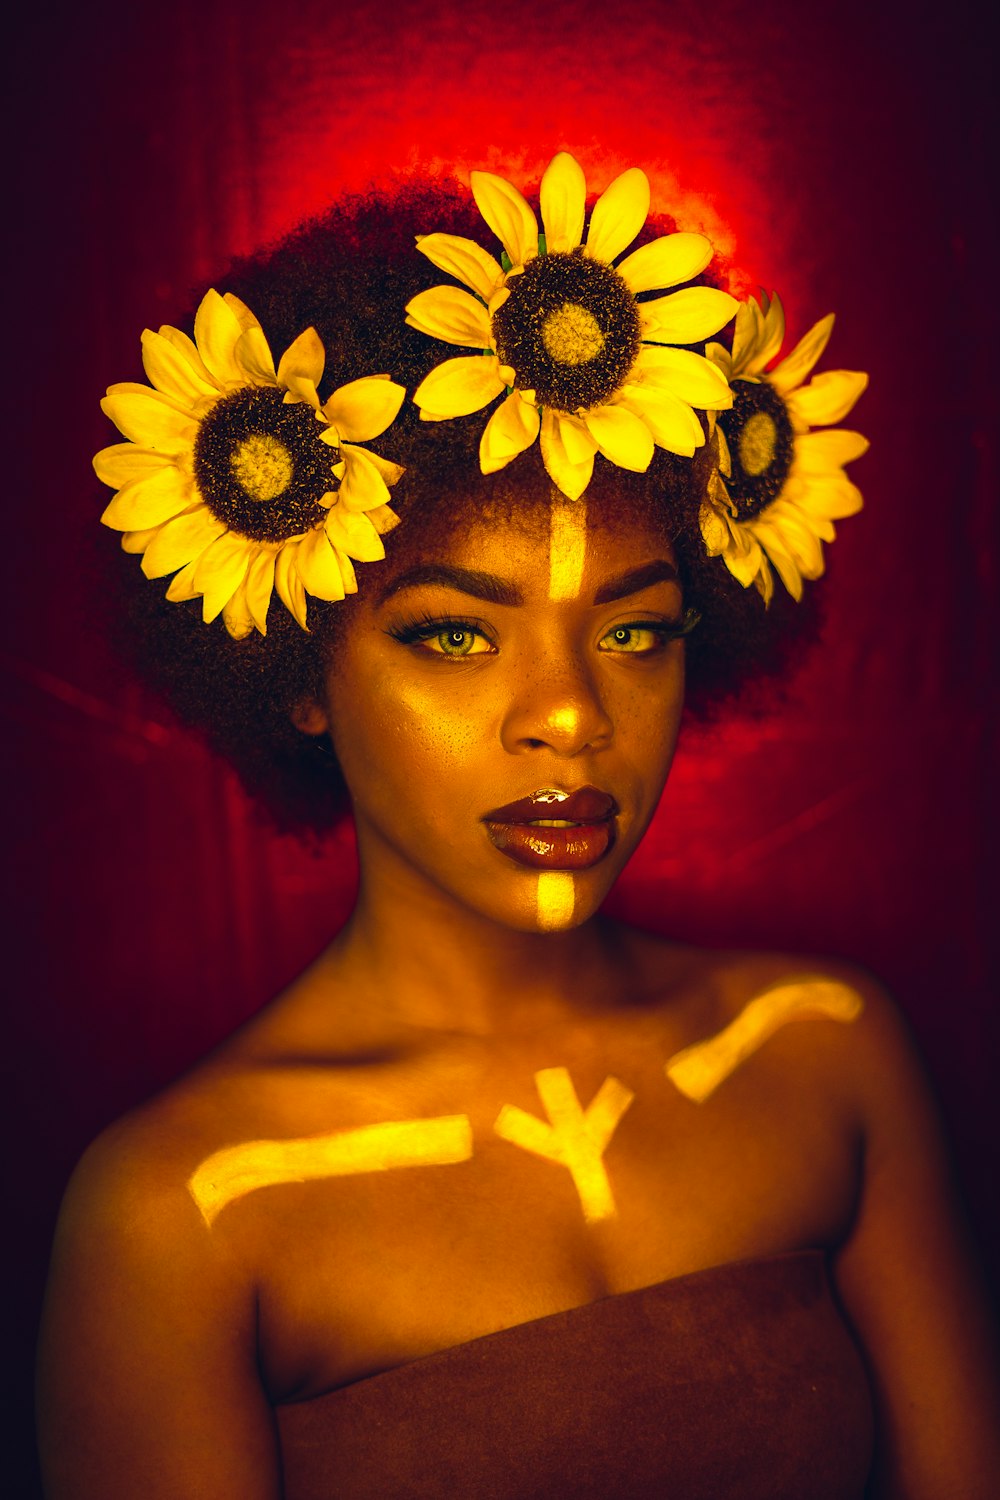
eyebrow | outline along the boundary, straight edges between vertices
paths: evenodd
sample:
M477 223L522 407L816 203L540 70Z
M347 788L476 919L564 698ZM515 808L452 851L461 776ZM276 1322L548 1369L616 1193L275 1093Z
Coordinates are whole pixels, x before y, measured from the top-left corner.
M594 604L599 605L627 597L657 583L665 581L680 583L679 575L675 567L665 559L658 559L632 569L606 582L595 594Z
M379 598L380 605L403 589L425 585L440 585L463 592L490 603L511 606L521 606L524 602L523 592L512 582L488 573L442 564L416 565L403 572L390 582Z
M515 607L525 604L523 592L511 581L489 573L443 564L421 564L404 571L388 584L379 597L380 606L403 589L431 585L448 587L493 604ZM624 598L662 581L679 582L679 576L674 566L665 559L658 559L632 569L607 581L596 593L593 601L596 606Z

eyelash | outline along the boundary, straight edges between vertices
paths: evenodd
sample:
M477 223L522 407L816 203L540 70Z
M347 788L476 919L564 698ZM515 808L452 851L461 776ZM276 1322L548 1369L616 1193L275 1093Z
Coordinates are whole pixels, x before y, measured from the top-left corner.
M482 625L470 619L435 616L426 613L401 622L387 631L390 636L404 645L418 645L446 634L468 633L486 639L496 650L496 644ZM641 619L625 622L608 630L608 636L617 630L648 630L657 637L657 645L649 650L610 652L606 654L632 655L645 657L657 654L668 642L688 635L701 618L699 612L689 607L685 612L681 620L674 622ZM446 660L464 660L473 655L487 655L487 652L467 652L451 654L442 651L429 653Z

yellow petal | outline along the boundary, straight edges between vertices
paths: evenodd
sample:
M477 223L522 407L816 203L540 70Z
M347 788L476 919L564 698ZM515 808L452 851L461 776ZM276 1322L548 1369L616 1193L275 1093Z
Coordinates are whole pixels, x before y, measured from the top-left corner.
M307 601L304 586L296 570L295 563L299 545L287 544L277 554L275 564L275 588L282 601L302 628L307 630Z
M266 635L267 614L272 593L275 570L275 552L269 548L263 548L251 564L243 587L249 612L255 625L262 635Z
M537 255L538 228L535 216L521 193L511 184L499 176L481 171L473 171L470 175L473 196L483 217L503 246L513 266L521 266L529 259Z
M346 445L342 449L345 465L345 473L337 496L340 506L355 512L363 512L388 503L390 499L388 488L377 466L370 461L370 457L364 450Z
M220 388L219 384L204 363L192 339L186 334L170 325L161 325L158 332L162 338L180 352L199 378L216 394Z
M557 488L570 499L578 499L586 489L591 479L596 446L581 462L572 462L568 456L563 438L563 428L570 430L572 424L560 422L558 414L549 409L543 412L540 433L540 446L544 467Z
M860 433L847 429L830 429L797 436L794 441L794 453L790 473L826 474L863 455L869 449L869 443Z
M141 340L143 366L152 385L161 392L188 406L205 396L218 396L218 387L201 373L185 356L185 352L160 334L147 329L143 332Z
M763 370L779 353L785 337L785 318L783 306L776 292L770 300L763 294L764 311L760 323L755 356L755 360L758 370Z
M141 447L163 454L175 454L190 448L197 434L197 422L179 412L160 394L145 387L139 387L126 391L120 387L114 387L101 401L101 408L124 436Z
M721 426L717 425L715 429L715 436L717 445L719 469L722 474L728 477L732 476L732 460L728 440Z
M387 505L365 513L366 518L380 535L386 534L393 529L400 523L400 517Z
M370 376L352 381L338 388L323 406L322 411L342 439L356 442L369 440L381 434L395 420L405 396L405 388L386 377Z
M375 467L386 484L391 487L398 481L406 471L404 467L382 457L371 449L364 449L363 454L367 462ZM350 450L352 445L345 442L343 446L345 451Z
M737 311L738 302L727 293L713 288L691 287L639 305L643 339L672 344L690 344L699 343L728 323Z
M792 391L785 399L788 410L792 415L810 426L829 425L840 421L849 413L868 384L868 375L862 372L830 371L813 377L809 384Z
M254 543L234 532L230 531L215 540L199 557L194 573L193 585L203 596L203 619L207 624L216 618L242 583L257 549Z
M337 562L341 572L345 594L356 593L358 587L356 573L352 560L345 554L335 548Z
M172 602L184 602L192 600L199 596L199 591L194 587L193 578L197 563L197 559L188 564L174 575L166 591L165 597Z
M553 414L559 439L565 451L567 459L573 465L584 463L592 459L598 448L597 440L589 431L584 421L576 415L555 411Z
M315 528L304 537L297 550L295 565L298 574L307 591L315 597L330 602L335 602L344 599L345 591L340 568L334 550L322 528Z
M231 638L239 640L248 637L254 629L254 621L249 608L246 592L246 583L245 579L225 606L222 612L225 627Z
M801 504L797 499L792 499L786 485L777 500L772 504L771 510L781 515L788 514L794 516L797 522L808 527L813 535L824 541L834 541L836 533L833 521L818 510Z
M270 348L262 329L255 323L242 331L235 348L235 359L246 379L256 385L277 385L277 377Z
M729 383L733 380L733 362L730 354L723 345L716 342L711 342L706 345L705 353L707 358L718 367Z
M756 303L752 297L740 304L737 310L732 344L731 363L733 374L757 373L757 365L754 361L758 337L758 321L756 317Z
M133 554L139 554L144 552L160 528L151 528L125 533L121 536L121 547L123 551Z
M699 518L700 528L707 552L711 556L719 556L725 551L731 535L722 516L707 502L702 502Z
M641 418L649 430L655 443L666 450L690 458L705 441L705 435L700 423L689 405L667 391L634 384L625 384L615 401Z
M768 525L765 519L758 517L752 523L754 535L764 549L770 561L776 569L790 595L798 601L802 598L802 578L798 567L786 548L780 534L773 528Z
M235 348L243 329L239 318L231 305L213 288L205 295L196 313L194 326L197 349L205 365L221 386L244 383L244 376L235 358Z
M592 212L586 244L587 254L599 261L610 263L629 245L643 227L649 211L650 191L648 180L644 172L637 168L631 168L616 178L599 198Z
M99 479L112 488L118 489L135 480L148 477L166 467L172 467L170 459L161 453L141 448L129 442L109 446L99 451L93 458L93 466Z
M657 239L632 252L616 269L634 293L659 290L690 280L704 270L711 260L713 252L711 243L705 236L694 233L680 232Z
M385 551L379 532L372 524L367 515L351 512L341 505L328 512L325 529L327 538L332 544L358 561L372 562L384 559Z
M234 314L242 332L255 328L260 329L261 325L256 317L242 300L233 293L227 292L223 296L224 301L229 309Z
M121 531L134 531L158 526L184 510L196 497L193 486L177 468L170 466L131 481L122 487L106 508L101 518L105 525Z
M458 287L441 286L419 293L406 306L406 323L426 334L444 342L484 351L490 347L491 333L489 314L483 304L469 293Z
M724 410L732 406L732 392L721 371L705 357L690 351L663 346L646 346L641 347L633 373L635 383L667 390L689 404L703 409Z
M788 491L798 506L814 517L821 517L836 520L855 514L863 508L862 492L839 470L833 473L821 475L809 475L801 485L794 479L787 482L783 492Z
M194 511L183 513L162 525L145 550L142 561L142 570L148 578L156 578L171 573L201 555L208 546L226 531L225 523L219 520L203 505Z
M619 467L636 472L646 472L654 452L654 442L649 429L640 417L622 405L607 405L588 410L582 419L588 430L595 439L603 456Z
M477 293L488 303L503 280L504 274L497 260L474 241L466 238L439 233L417 237L417 248L438 268L453 276Z
M585 213L586 185L584 174L576 160L568 152L561 152L554 157L543 175L540 191L540 206L548 252L569 252L582 242Z
M480 410L504 390L504 384L498 373L499 365L495 355L459 357L447 360L430 371L414 393L413 400L420 410L438 419L467 415Z
M834 315L830 314L819 322L802 338L793 351L768 374L768 379L779 395L785 395L804 381L822 354L828 342L834 323Z
M493 412L482 434L479 452L481 469L484 474L496 473L534 443L539 431L540 415L536 407L524 400L520 392L515 389Z
M279 386L296 394L301 390L310 392L300 398L313 404L313 397L322 377L325 365L325 349L314 327L309 327L295 339L282 356L277 369L277 381Z
M762 518L767 526L772 527L781 537L785 548L805 578L818 578L825 569L821 542L808 517L787 502L779 500L768 507Z

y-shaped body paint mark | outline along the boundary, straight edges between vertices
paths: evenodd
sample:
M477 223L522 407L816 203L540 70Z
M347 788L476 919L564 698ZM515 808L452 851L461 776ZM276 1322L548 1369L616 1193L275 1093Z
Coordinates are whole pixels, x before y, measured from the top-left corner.
M583 499L570 500L554 490L550 508L550 576L549 597L553 600L575 599L581 590L586 552L586 507Z
M321 1136L286 1140L257 1140L221 1149L204 1160L186 1184L208 1226L227 1204L258 1189L273 1185L416 1166L456 1163L470 1159L473 1153L471 1122L466 1114L433 1118L373 1124Z
M570 871L543 871L538 875L537 896L537 914L539 929L546 931L562 930L569 926L572 920L575 903L574 877Z
M768 1040L775 1031L788 1022L813 1017L823 1017L846 1023L855 1021L863 1009L863 1001L856 991L843 983L819 978L804 978L772 988L749 1002L734 1021L715 1036L684 1049L668 1060L665 1068L667 1076L683 1094L696 1102L704 1102L737 1067Z
M621 1118L635 1095L617 1079L608 1076L586 1110L582 1110L566 1067L556 1067L535 1072L535 1082L550 1122L549 1126L516 1106L504 1106L495 1123L494 1131L509 1142L568 1168L579 1195L585 1219L590 1222L613 1216L617 1212L602 1157Z

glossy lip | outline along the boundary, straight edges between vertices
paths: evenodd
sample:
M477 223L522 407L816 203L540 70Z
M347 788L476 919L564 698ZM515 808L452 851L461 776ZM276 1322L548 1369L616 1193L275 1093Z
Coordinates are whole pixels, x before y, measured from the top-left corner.
M484 814L482 821L486 823L516 825L528 824L538 820L555 818L582 824L596 824L616 816L619 810L614 798L609 794L587 785L568 793L560 789L548 788L534 792L528 796Z
M613 797L591 786L584 786L570 793L556 789L543 789L486 814L483 819L488 836L500 853L526 868L556 870L582 870L592 867L606 856L615 843L618 807ZM550 821L554 816L559 821L570 822L570 827L538 827L538 820Z

